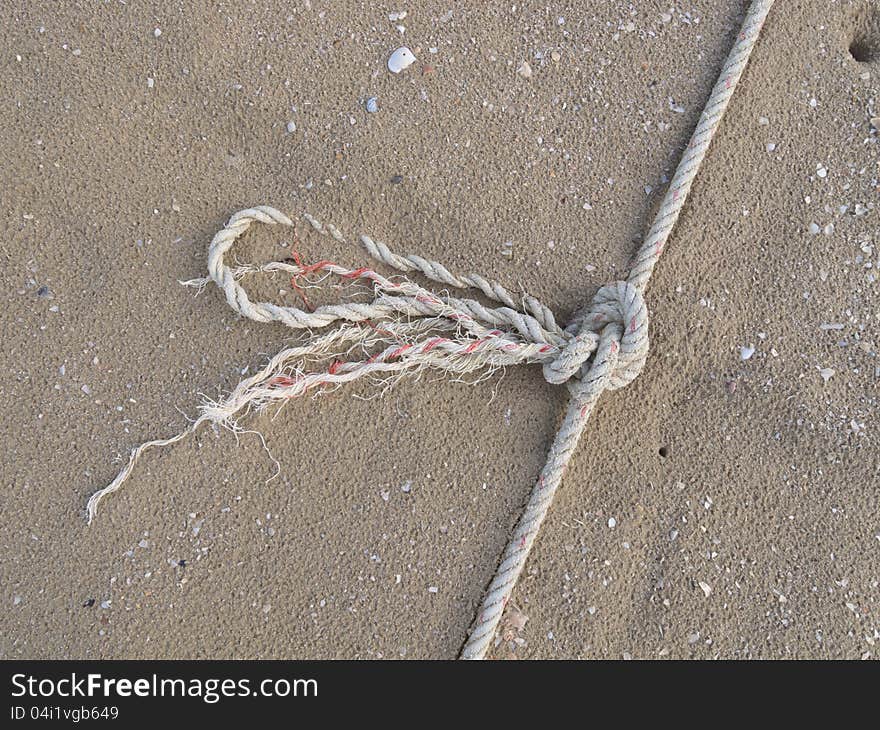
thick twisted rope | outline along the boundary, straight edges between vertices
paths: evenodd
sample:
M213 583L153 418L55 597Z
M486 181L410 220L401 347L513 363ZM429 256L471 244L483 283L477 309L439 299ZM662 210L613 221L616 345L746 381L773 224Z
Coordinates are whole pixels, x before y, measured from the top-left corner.
M239 384L223 401L203 403L199 417L185 431L171 438L146 442L132 450L128 462L113 481L90 498L86 509L91 523L103 498L120 488L145 450L175 443L209 422L236 428L236 417L252 408L261 409L307 393L364 377L393 378L429 367L460 375L520 364L541 364L546 381L569 386L571 401L541 473L491 583L460 658L482 659L490 646L505 607L584 428L602 392L621 388L638 377L648 355L648 312L642 295L688 194L694 178L743 71L773 0L754 1L644 243L636 256L628 280L601 287L590 304L563 330L549 309L528 294L517 301L503 286L475 274L456 275L440 264L414 255L403 257L365 235L359 238L370 257L405 274L417 273L434 282L457 289L474 288L501 306L487 306L476 300L435 293L402 276L389 278L367 267L349 269L328 260L309 265L285 262L230 268L224 261L225 254L254 223L295 227L295 222L274 208L261 206L237 212L211 242L208 258L209 278L189 281L187 285L201 287L212 281L223 290L229 305L243 316L259 322L279 322L296 329L331 329L301 346L283 349L259 371ZM333 276L344 282L368 283L373 289L373 301L326 304L314 310L252 301L239 281L247 275L258 272L284 272L296 282L318 284ZM319 233L346 242L338 229L305 214L302 219ZM310 369L310 363L333 360L323 372Z
M612 331L607 335L610 342L604 350L600 347L591 370L574 391L565 419L551 447L548 459L503 555L501 562L489 587L474 625L461 653L462 659L482 659L488 651L503 612L562 478L565 467L601 392L609 388L615 373L614 344L617 333ZM634 258L627 285L641 297L683 207L693 182L745 68L774 0L754 0L746 16L736 42L729 54L642 246ZM603 351L608 351L609 364L603 364Z

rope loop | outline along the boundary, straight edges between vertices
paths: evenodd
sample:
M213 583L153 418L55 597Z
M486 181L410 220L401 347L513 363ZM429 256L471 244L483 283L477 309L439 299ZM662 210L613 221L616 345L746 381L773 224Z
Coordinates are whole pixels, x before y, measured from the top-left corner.
M616 365L609 374L607 389L614 390L621 388L635 380L643 368L647 358L649 349L648 326L648 311L641 290L626 281L617 281L598 290L584 319L584 326L588 326L594 332L601 332L607 325L612 323L620 325L621 333Z
M617 343L613 350L615 357L614 365L608 372L605 388L612 390L621 388L634 380L643 368L649 351L648 326L648 312L641 291L635 286L623 280L599 288L588 307L566 327L566 331L571 337L557 357L543 366L544 377L550 384L563 384L575 379L585 379L597 358L594 357L602 337L614 333Z

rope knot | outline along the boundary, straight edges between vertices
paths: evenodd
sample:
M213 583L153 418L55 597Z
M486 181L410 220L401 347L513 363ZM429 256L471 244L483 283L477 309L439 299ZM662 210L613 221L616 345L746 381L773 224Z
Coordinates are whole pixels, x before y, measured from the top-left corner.
M571 338L556 359L544 365L544 379L553 384L564 384L574 378L582 379L597 365L601 350L602 370L607 370L607 380L603 387L612 390L620 388L635 380L646 362L649 347L648 330L648 312L641 291L635 286L623 280L599 288L588 307L575 317L565 330Z

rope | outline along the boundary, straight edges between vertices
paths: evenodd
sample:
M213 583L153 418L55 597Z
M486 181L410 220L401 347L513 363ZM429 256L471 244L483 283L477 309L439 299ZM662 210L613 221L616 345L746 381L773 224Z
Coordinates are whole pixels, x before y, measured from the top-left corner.
M588 305L563 330L550 310L535 298L524 294L518 301L502 285L475 274L454 274L441 264L414 255L400 256L364 234L359 241L371 258L404 274L416 273L449 289L476 289L497 306L429 291L404 276L386 277L368 267L350 269L327 260L308 265L286 262L229 267L224 256L254 223L295 227L294 221L269 205L238 211L210 242L207 277L182 283L200 288L211 282L221 288L231 309L256 322L278 322L295 329L330 329L300 346L285 348L255 374L239 383L225 399L202 403L199 417L185 430L174 437L146 442L133 449L126 465L111 483L91 496L87 505L89 524L96 516L102 499L121 488L141 455L151 448L170 445L190 435L207 422L238 429L236 419L243 413L285 403L312 390L322 390L368 376L386 383L428 367L461 377L471 373L491 374L495 369L520 364L542 364L545 379L552 384L567 384L571 401L545 464L501 560L461 654L462 659L482 659L489 648L502 615L585 426L603 391L619 389L633 381L643 369L648 353L648 313L643 294L756 41L774 0L754 0L647 236L635 259L628 279L601 287ZM257 272L288 274L298 292L302 283L315 288L334 278L348 285L365 284L372 288L373 301L336 303L312 308L301 308L251 300L240 281ZM344 244L346 239L338 229L305 213L303 220L315 231ZM332 360L327 370L313 370L310 364Z
M605 350L600 347L590 371L575 390L563 423L551 447L548 459L503 555L495 576L490 584L475 623L461 653L461 659L482 659L488 650L504 610L554 496L562 480L563 472L602 391L617 386L615 379L614 345L620 337L613 324L607 333L603 331ZM645 240L634 259L627 286L640 295L644 292L689 193L691 186L740 79L774 0L754 0L746 16L736 42L723 67ZM609 362L602 361L607 350ZM644 326L647 331L647 315Z

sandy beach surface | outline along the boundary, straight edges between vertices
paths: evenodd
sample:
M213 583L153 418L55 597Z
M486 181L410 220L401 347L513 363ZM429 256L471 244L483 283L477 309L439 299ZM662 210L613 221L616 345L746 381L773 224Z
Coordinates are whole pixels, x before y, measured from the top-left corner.
M255 435L212 430L143 459L124 489L106 501L96 522L85 525L85 500L115 475L133 445L182 430L205 396L227 392L298 333L237 317L213 285L198 296L177 282L206 274L207 243L233 212L259 203L332 222L352 238L364 231L393 247L487 276L539 297L565 321L603 284L620 278L649 224L743 18L745 0L513 3L427 2L53 2L38 0L8 6L0 26L0 202L2 481L0 655L4 658L454 658L566 408L566 389L545 383L539 366L521 366L472 385L427 372L384 393L365 381L242 422L261 433L277 467ZM871 0L781 0L776 4L647 294L652 340L647 368L632 385L602 398L513 597L493 658L877 658L880 654L880 358L878 141L880 118L880 4ZM331 258L354 268L367 262L361 248L318 237L300 226L296 232L256 228L233 252L241 262ZM293 306L299 301L288 280L278 275L247 283L253 292ZM418 60L397 76L385 68L390 52L405 43Z

